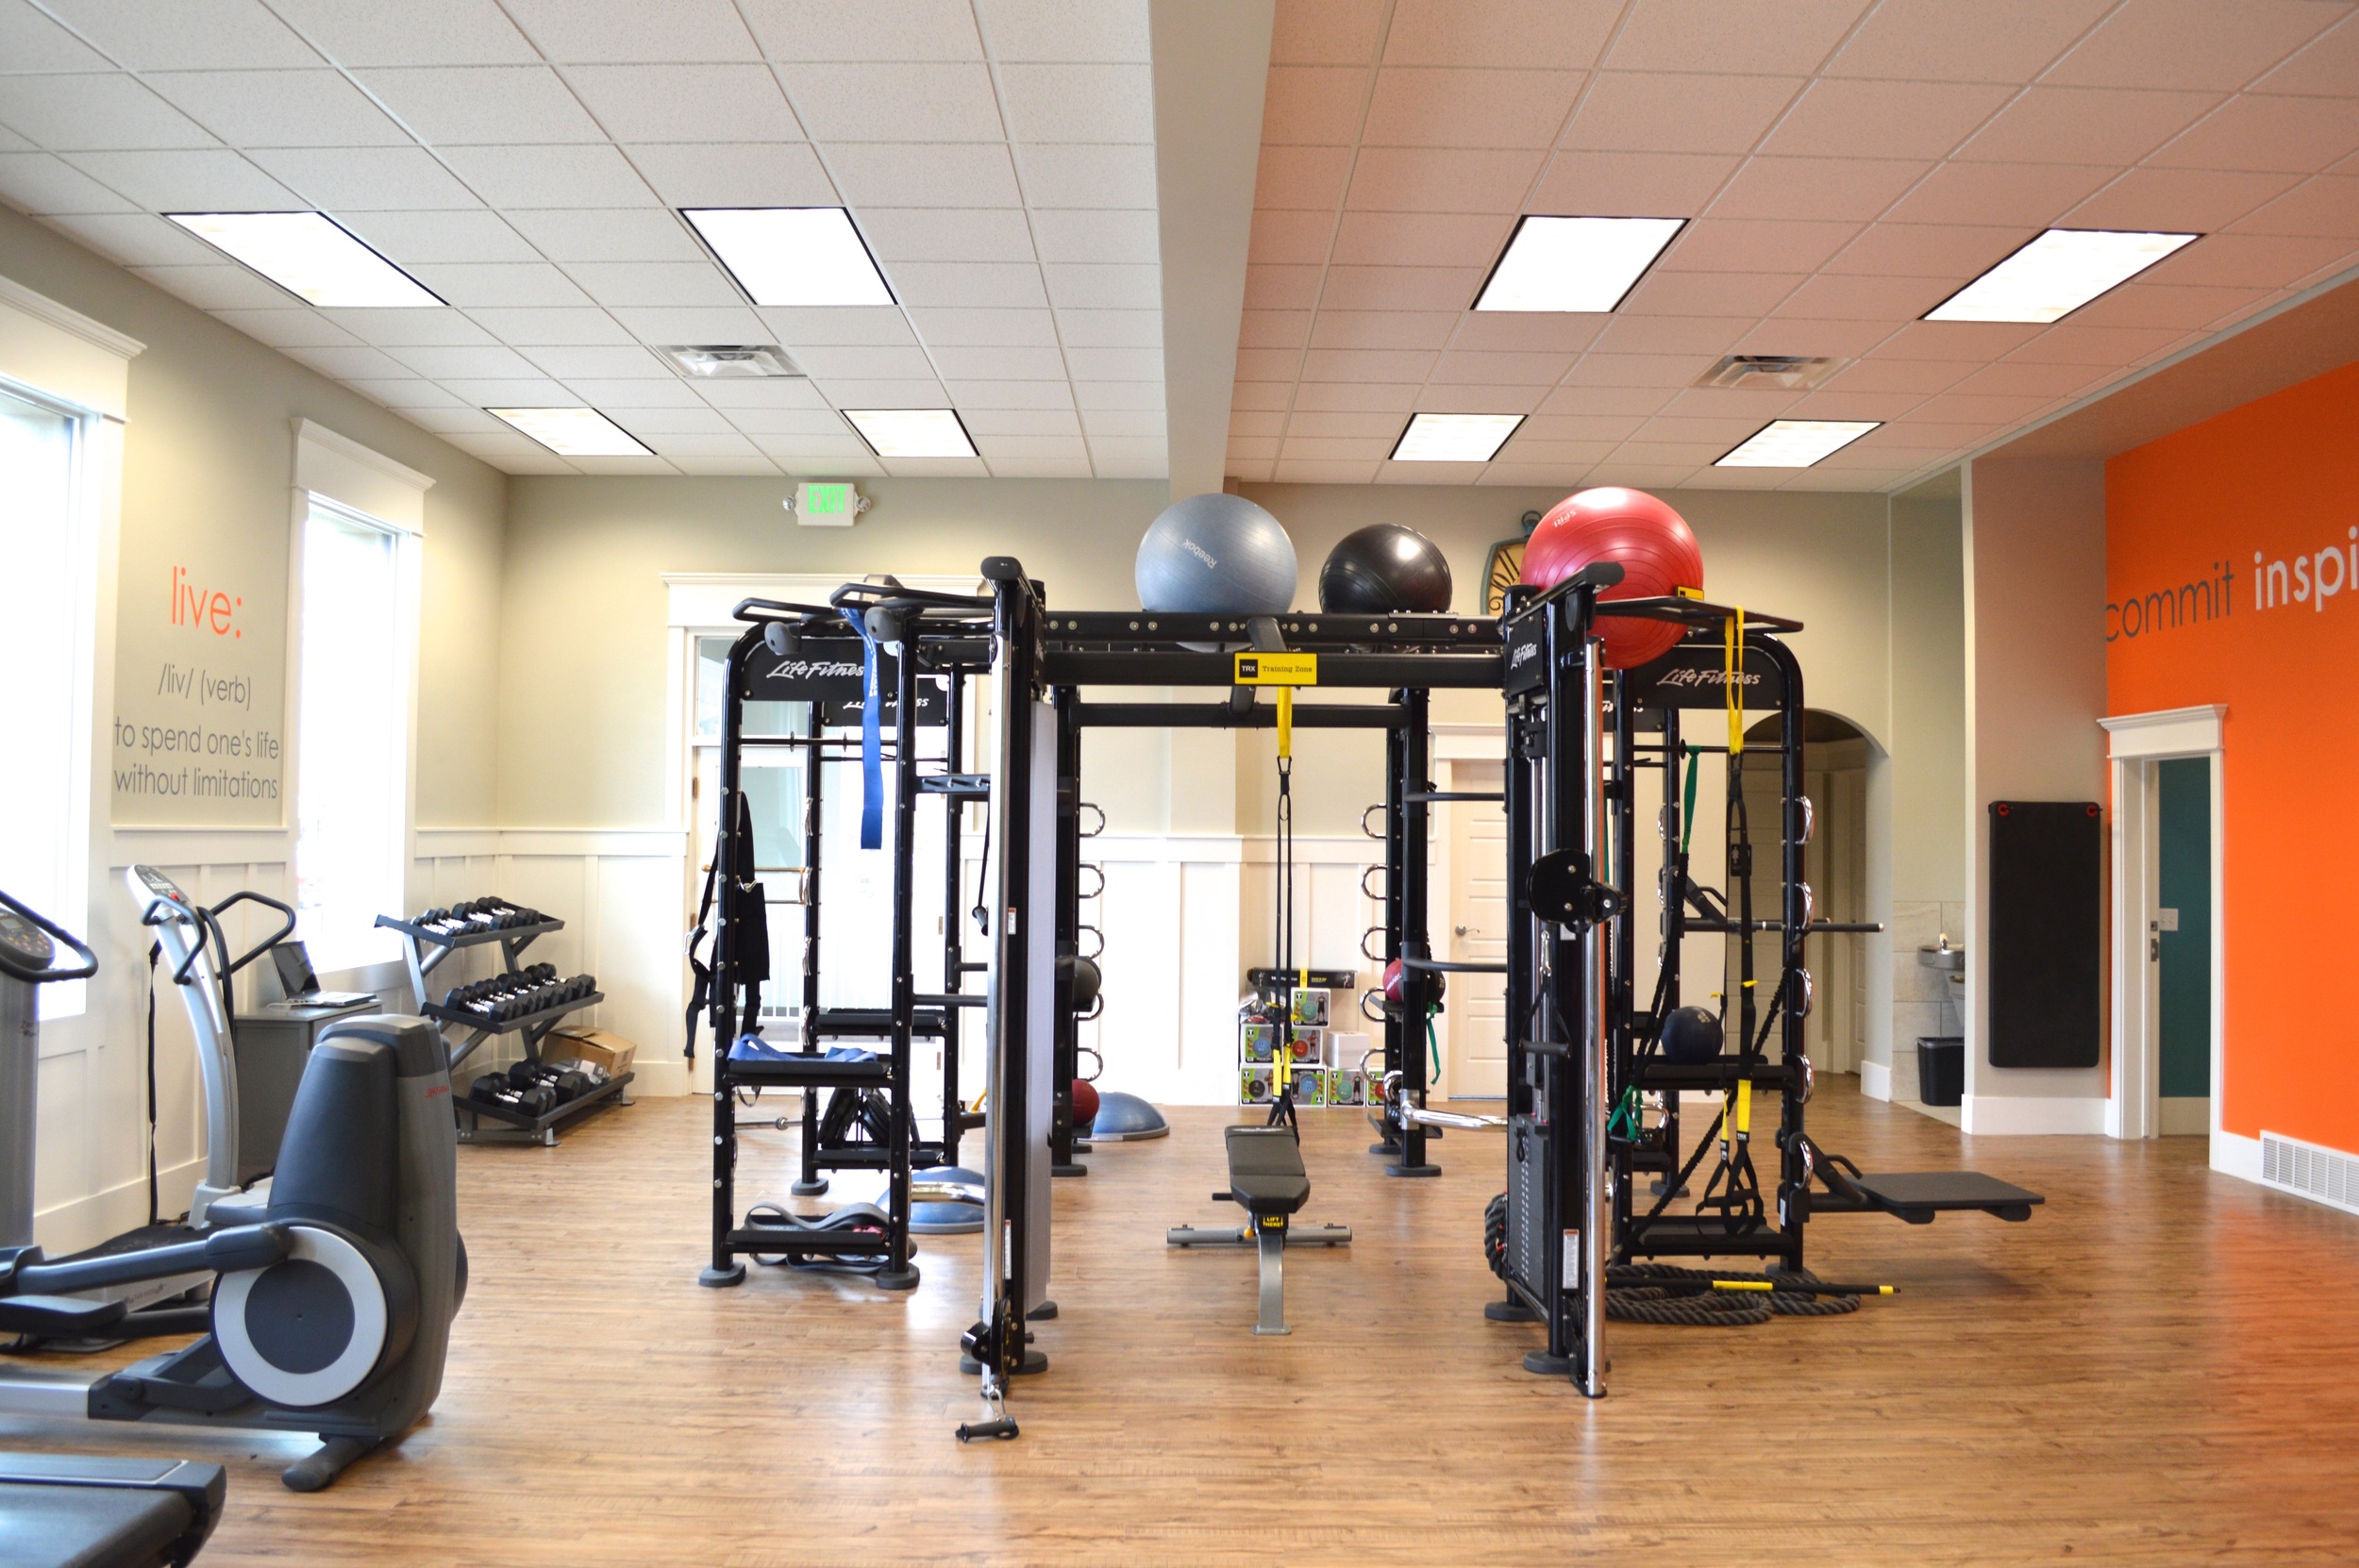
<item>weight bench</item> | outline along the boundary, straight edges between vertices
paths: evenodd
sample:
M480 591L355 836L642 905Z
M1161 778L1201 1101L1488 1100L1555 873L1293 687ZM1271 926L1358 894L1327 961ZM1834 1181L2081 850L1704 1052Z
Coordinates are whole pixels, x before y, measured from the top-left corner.
M1852 1179L1875 1208L1914 1225L1931 1224L1937 1212L1969 1210L1987 1212L2001 1220L2019 1223L2030 1220L2033 1207L2044 1204L2044 1196L1976 1171L1864 1174Z
M1167 1244L1184 1248L1255 1248L1259 1261L1259 1318L1252 1331L1257 1335L1289 1335L1284 1314L1283 1255L1286 1246L1345 1246L1352 1241L1349 1226L1327 1225L1296 1228L1291 1220L1309 1199L1310 1185L1296 1134L1290 1128L1231 1126L1225 1130L1230 1189L1213 1195L1216 1200L1233 1201L1246 1210L1246 1225L1234 1230L1180 1226L1167 1229Z

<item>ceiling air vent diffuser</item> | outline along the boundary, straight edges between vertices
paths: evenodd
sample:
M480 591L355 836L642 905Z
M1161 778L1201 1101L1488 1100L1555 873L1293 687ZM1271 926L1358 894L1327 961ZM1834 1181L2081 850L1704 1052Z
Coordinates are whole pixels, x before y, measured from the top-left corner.
M1818 387L1846 363L1834 358L1762 355L1730 355L1720 359L1694 384L1702 387L1802 390Z
M750 378L800 376L802 373L776 345L674 345L661 349L686 375L696 378Z

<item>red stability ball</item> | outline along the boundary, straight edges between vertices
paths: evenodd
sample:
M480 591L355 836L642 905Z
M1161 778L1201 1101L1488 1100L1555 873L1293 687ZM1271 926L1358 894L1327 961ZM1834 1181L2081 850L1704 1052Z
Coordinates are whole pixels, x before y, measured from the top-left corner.
M1088 1081L1077 1078L1072 1083L1072 1102L1073 1121L1077 1129L1085 1129L1093 1126L1100 1107L1100 1097L1094 1085Z
M1523 558L1521 580L1527 585L1548 589L1593 562L1609 559L1624 567L1624 581L1598 593L1599 600L1672 596L1681 588L1699 594L1703 586L1703 565L1698 545L1686 522L1667 504L1648 492L1611 486L1588 489L1570 495L1548 512L1533 530ZM1600 616L1598 625L1609 668L1627 669L1649 663L1678 642L1685 628L1678 623Z

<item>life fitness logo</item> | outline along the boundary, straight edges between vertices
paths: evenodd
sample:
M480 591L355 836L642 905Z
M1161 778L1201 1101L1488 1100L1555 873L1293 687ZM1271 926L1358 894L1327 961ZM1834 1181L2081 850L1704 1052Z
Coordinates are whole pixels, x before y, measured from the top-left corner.
M2232 561L2215 560L2205 577L2133 595L2106 605L2106 642L2133 640L2230 618L2243 599L2254 613L2305 607L2315 613L2324 614L2328 600L2359 590L2359 525L2347 527L2345 542L2281 559L2270 559L2266 551L2253 551L2251 570L2240 574ZM2249 579L2239 590L2238 577Z

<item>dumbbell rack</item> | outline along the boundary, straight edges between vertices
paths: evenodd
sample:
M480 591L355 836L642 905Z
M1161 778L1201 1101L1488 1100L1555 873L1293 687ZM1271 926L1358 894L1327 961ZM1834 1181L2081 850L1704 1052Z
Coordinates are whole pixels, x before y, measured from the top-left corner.
M524 926L448 933L434 931L404 919L380 914L375 923L400 935L417 1011L443 1031L452 1072L485 1043L497 1036L518 1033L527 1059L539 1061L542 1040L566 1015L594 1006L604 998L597 991L538 1011L501 1021L490 1021L428 1001L427 977L458 949L498 942L506 973L520 971L524 950L538 937L563 929L564 922L553 918ZM636 1075L623 1071L581 1095L536 1116L452 1092L460 1143L557 1144L556 1126L603 1103L631 1104L620 1095ZM466 1030L462 1041L452 1044L453 1030Z

